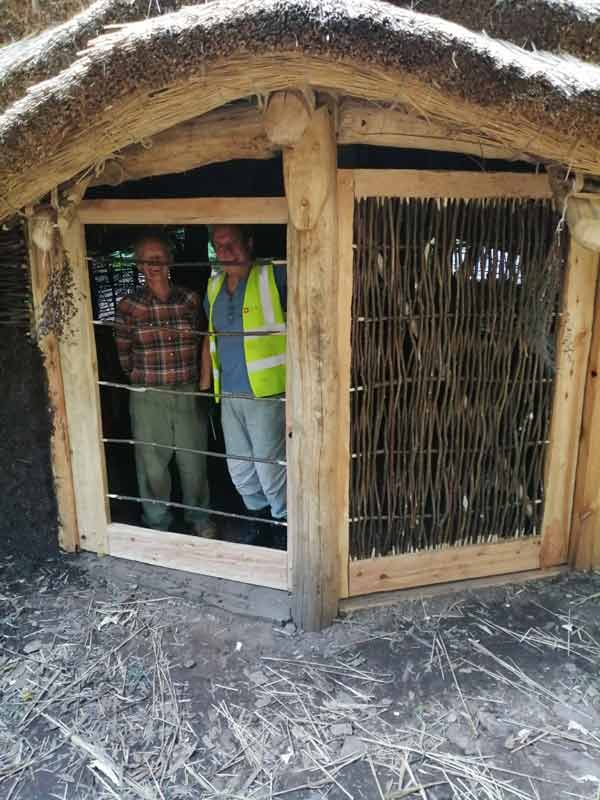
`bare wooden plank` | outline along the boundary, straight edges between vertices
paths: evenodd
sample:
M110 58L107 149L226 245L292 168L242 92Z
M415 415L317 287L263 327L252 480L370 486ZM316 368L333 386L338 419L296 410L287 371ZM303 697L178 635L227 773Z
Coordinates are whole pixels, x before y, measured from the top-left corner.
M118 523L111 523L108 527L108 552L112 556L179 570L278 589L287 589L287 556L285 551L200 538L182 534L164 532Z
M339 454L347 444L340 445L339 407L347 401L348 385L341 387L338 358L341 349L337 292L339 284L338 255L338 222L335 137L330 112L324 106L315 112L303 138L297 147L284 152L284 172L287 191L297 172L305 177L311 171L319 185L327 185L328 191L313 228L298 230L291 223L288 227L288 364L287 377L288 441L288 532L293 551L293 593L294 620L306 630L316 630L330 623L337 613L339 586L339 519L347 512L337 475ZM303 202L303 193L291 192L292 201ZM290 210L290 219L300 217L304 226L306 219Z
M584 403L577 465L571 536L569 542L569 564L576 569L588 569L600 566L600 281L597 287L595 303L593 328L587 372Z
M71 460L71 453L62 372L58 343L55 333L49 332L44 335L37 335L38 344L43 355L48 384L48 391L53 423L51 442L51 453L53 477L59 517L59 546L67 552L75 552L79 546L79 536ZM59 267L64 256L60 242L55 236L51 251L45 254L33 243L32 228L35 223L35 217L29 219L28 226L29 255L33 305L35 324L39 326L41 319L43 303L48 287L49 271L53 263L55 267Z
M512 585L516 584L521 585L534 581L548 579L568 572L568 567L563 565L545 570L535 569L490 576L486 577L452 581L414 588L394 590L372 594L354 596L340 601L340 612L351 613L359 610L389 606L408 600L441 597L490 587Z
M170 224L217 224L221 223L240 224L287 224L288 210L285 197L253 197L249 198L196 198L121 200L113 199L83 200L78 213L83 224L132 224L147 225Z
M539 569L540 536L495 543L458 547L350 562L350 579L349 592L350 596L410 588L448 582L535 569Z
M547 174L497 172L431 171L409 170L366 170L354 170L355 194L357 198L368 197L397 197L466 198L501 197L551 198L552 194Z
M338 379L340 386L340 404L338 410L338 421L339 429L337 445L338 451L336 456L338 463L337 477L339 484L338 492L340 507L337 519L338 555L340 566L339 598L348 597L349 587L349 495L350 473L350 399L351 371L351 327L353 276L354 184L352 174L338 172L337 184L338 224L338 285L337 290L338 312Z
M63 244L73 276L76 312L59 344L64 385L69 434L72 451L72 462L76 504L81 548L100 553L107 553L107 536L108 513L106 494L106 477L98 385L97 359L92 322L91 300L86 255L84 228L75 215L71 223L59 220Z
M342 102L339 109L338 144L358 144L463 153L486 159L529 160L527 155L506 147L489 139L476 130L466 130L458 128L451 123L445 124L418 116L407 108L397 107L392 108L373 103L348 99Z
M571 239L566 275L563 288L562 311L557 343L557 369L545 472L545 502L542 532L541 566L548 567L567 562L584 396L591 340L598 267L598 256Z
M137 143L123 149L113 158L109 159L100 175L94 178L92 185L117 185L123 182L156 175L178 173L213 163L236 159L265 159L275 156L276 149L266 136L262 115L256 107L240 106L219 109L175 126L148 139L142 144Z

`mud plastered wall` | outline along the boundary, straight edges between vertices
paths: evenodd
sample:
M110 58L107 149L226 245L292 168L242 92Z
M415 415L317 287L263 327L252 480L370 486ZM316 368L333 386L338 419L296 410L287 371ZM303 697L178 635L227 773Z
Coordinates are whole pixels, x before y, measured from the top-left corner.
M0 557L15 554L34 560L41 560L57 552L57 510L51 470L50 441L52 426L42 355L28 333L27 318L23 311L29 292L27 270L23 269L26 251L21 234L14 229L0 233L0 266L5 277L12 271L12 279L0 281L0 338L0 374L2 381L0 400Z

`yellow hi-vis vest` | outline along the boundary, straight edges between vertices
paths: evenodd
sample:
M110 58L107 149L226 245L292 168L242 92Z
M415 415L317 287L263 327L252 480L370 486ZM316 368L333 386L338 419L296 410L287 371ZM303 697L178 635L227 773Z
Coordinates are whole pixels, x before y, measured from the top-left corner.
M249 273L244 295L242 319L242 329L244 333L267 331L281 331L280 335L261 335L244 336L244 351L249 380L253 394L257 397L266 397L284 393L286 381L286 323L279 293L274 276L274 268L272 264L252 266ZM220 399L220 365L213 320L214 304L225 281L226 277L224 271L210 277L208 288L210 349L213 371L215 399L218 403Z

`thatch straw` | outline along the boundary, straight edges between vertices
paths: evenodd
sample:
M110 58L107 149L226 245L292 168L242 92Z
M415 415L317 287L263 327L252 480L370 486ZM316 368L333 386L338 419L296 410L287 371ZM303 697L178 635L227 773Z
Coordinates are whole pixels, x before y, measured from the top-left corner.
M100 34L105 26L124 23L174 11L185 5L194 5L186 0L35 0L3 0L3 25L0 31L0 44L13 44L5 78L0 83L0 108L22 96L27 87L51 77L69 65L89 39ZM599 11L586 2L534 0L524 3L499 3L495 0L419 0L418 11L452 21L474 31L485 31L489 36L509 41L522 48L566 54L595 62L600 61L600 38L597 34ZM414 0L387 0L392 5L405 8L415 8ZM35 34L39 35L26 41L18 41ZM198 5L212 0L198 0Z
M576 68L571 59L545 54L534 54L434 18L395 8L374 0L339 0L326 4L313 0L266 0L262 3L219 1L124 27L91 43L82 57L54 78L34 88L0 119L0 180L5 183L3 215L28 203L124 146L238 98L300 84L327 86L336 92L392 103L402 100L434 120L443 119L474 127L487 136L514 149L590 172L599 171L600 68L582 64Z

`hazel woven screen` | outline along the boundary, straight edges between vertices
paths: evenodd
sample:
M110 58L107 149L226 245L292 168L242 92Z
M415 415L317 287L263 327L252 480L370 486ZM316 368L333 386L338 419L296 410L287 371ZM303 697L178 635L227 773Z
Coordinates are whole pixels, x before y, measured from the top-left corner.
M355 558L425 550L448 544L465 544L539 534L543 508L543 473L554 379L554 338L559 294L564 270L564 246L550 202L527 200L439 200L388 198L368 198L355 203L355 243L352 335L350 553Z

